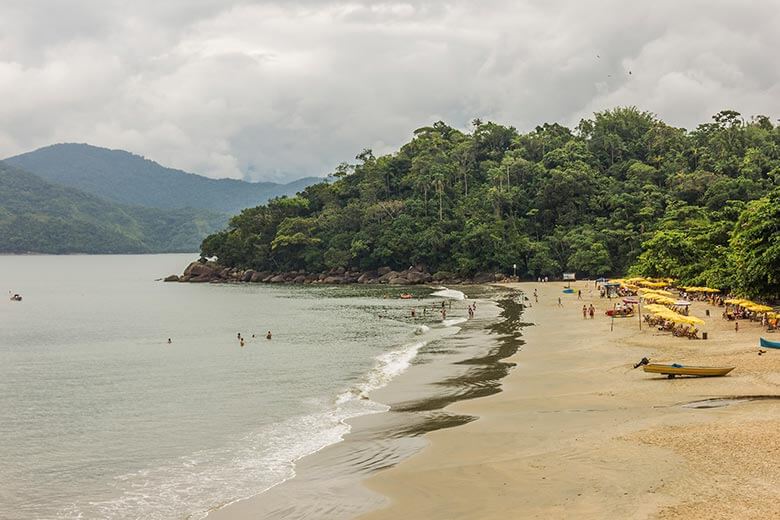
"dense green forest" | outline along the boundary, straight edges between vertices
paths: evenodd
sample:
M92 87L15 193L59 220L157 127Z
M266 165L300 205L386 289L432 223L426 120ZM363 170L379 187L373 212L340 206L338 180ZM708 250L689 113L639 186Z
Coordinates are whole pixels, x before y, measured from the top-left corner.
M202 237L224 226L227 220L225 216L203 210L183 209L166 210L119 205L80 191L51 184L30 173L0 162L0 253L140 253L180 251L187 252L196 250Z
M111 150L84 144L69 143L52 145L30 152L6 159L6 163L34 174L52 183L74 188L120 204L166 209L175 208L198 208L220 213L233 214L281 195L293 195L305 187L321 180L316 178L305 178L286 184L268 182L254 183L231 179L212 179L162 166L155 162L122 150Z
M780 179L780 130L765 115L745 119L735 111L722 111L693 131L669 126L651 114L629 106L597 113L573 129L547 123L527 133L494 123L475 120L469 134L440 122L415 130L413 138L395 153L376 158L368 148L358 155L356 164L341 164L333 174L334 181L310 186L296 197L277 199L232 218L228 229L205 238L201 252L231 266L276 271L303 269L312 272L338 267L368 270L384 266L400 269L419 263L431 270L469 275L481 271L501 271L511 275L513 263L522 277L559 276L562 271L574 271L583 277L626 273L675 277L688 284L709 285L752 295L780 295L780 192L775 188Z

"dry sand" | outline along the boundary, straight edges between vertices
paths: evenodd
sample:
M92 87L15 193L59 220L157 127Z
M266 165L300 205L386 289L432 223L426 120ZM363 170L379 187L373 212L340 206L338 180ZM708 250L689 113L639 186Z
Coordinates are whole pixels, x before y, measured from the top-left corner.
M391 519L628 518L780 518L780 399L747 400L713 408L695 408L684 404L714 397L753 396L780 396L780 349L757 356L761 325L742 321L738 332L720 317L721 309L700 302L693 305L691 314L705 319L709 340L692 341L639 326L638 318L615 320L613 331L604 312L615 300L599 299L592 283L578 282L571 285L583 291L583 301L562 292L563 283L511 284L531 295L536 287L540 300L526 311L525 320L535 324L522 332L527 345L510 360L518 364L503 383L503 392L489 397L453 404L448 411L479 416L478 420L456 428L427 434L430 444L418 455L371 477L365 485L390 498L389 506L361 517L367 520ZM670 380L630 368L645 355L653 361L738 367L729 376L718 378L681 378ZM582 305L593 302L597 309L595 320L582 320ZM556 305L560 295L564 307Z

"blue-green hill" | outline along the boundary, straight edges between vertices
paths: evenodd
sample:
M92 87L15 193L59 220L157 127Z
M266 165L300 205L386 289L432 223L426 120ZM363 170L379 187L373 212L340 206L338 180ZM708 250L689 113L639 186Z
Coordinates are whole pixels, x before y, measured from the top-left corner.
M285 195L293 195L321 179L309 177L286 184L267 182L257 183L228 179L212 179L162 166L155 162L122 150L111 150L84 144L54 144L53 145L6 159L6 163L32 173L52 183L75 188L106 199L124 204L154 208L198 208L221 213L234 214L245 208L262 204L275 197Z

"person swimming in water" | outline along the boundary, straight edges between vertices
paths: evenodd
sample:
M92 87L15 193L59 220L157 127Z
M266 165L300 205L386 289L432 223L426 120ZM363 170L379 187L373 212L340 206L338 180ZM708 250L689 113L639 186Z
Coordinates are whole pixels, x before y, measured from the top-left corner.
M269 330L266 335L266 339L269 340L273 339L272 338L272 334L270 330Z

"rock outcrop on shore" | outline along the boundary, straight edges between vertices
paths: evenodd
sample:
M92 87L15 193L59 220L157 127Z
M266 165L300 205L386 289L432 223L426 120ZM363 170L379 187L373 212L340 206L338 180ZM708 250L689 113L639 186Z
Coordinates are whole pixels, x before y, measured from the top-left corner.
M280 272L258 271L226 267L212 261L199 260L188 265L181 276L172 274L163 279L167 282L215 283L265 283L278 284L282 283L293 284L370 284L413 285L434 283L459 283L468 282L487 283L504 280L505 276L500 273L480 273L470 278L459 277L453 273L443 271L430 274L424 266L412 266L405 270L397 271L384 267L369 271L361 271L346 269L342 267L319 273L309 273L302 271Z

